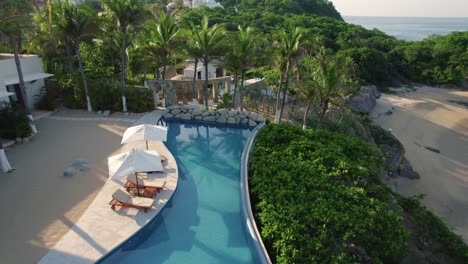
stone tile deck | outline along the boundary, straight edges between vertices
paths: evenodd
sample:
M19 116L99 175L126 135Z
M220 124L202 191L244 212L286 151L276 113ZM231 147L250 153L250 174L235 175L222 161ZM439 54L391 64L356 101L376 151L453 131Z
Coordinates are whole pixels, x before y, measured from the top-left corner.
M175 159L162 142L151 142L150 148L157 151L168 159L165 168L165 173L161 174L161 177L166 177L166 185L165 189L155 197L155 202L152 209L145 213L137 209L117 207L115 211L111 209L109 204L113 192L117 189L123 189L124 182L118 183L108 180L87 210L71 229L39 262L43 264L50 263L64 263L71 264L94 263L113 249L118 246L147 224L157 215L172 196L176 188L178 180L178 171ZM160 118L160 113L153 112L147 115L137 122L136 125L143 122L152 123ZM144 142L125 146L129 150L136 147L145 148Z

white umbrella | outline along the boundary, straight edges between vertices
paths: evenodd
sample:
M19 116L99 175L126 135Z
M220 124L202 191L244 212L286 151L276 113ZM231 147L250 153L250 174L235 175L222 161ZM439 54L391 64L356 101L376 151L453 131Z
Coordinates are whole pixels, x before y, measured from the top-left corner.
M146 140L146 147L148 150L148 140L155 141L167 141L167 127L160 126L147 124L143 124L141 125L133 126L128 128L124 133L123 138L121 144L142 140Z
M119 182L122 177L125 177L130 174L135 174L137 189L137 195L139 195L138 181L137 172L163 171L163 167L160 159L160 155L155 151L142 150L138 149L133 149L132 151L123 153L109 157L108 160L109 174L111 179L115 181Z

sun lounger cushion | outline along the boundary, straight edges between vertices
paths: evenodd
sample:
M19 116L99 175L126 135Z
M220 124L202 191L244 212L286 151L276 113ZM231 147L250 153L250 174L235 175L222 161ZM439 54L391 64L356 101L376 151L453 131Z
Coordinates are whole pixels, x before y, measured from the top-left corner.
M113 193L112 198L124 204L133 205L138 207L147 208L151 207L153 205L154 199L142 197L132 197L123 191L119 189Z

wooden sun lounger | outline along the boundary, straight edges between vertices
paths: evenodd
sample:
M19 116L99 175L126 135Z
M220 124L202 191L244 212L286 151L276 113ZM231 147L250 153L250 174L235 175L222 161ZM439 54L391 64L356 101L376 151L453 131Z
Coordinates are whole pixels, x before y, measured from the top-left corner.
M160 178L154 179L138 177L138 188L151 189L155 190L158 194L165 186L167 182L163 179L158 179ZM136 188L137 186L136 182L135 175L128 175L127 177L127 181L124 187L125 187L128 192L132 188Z
M127 207L139 209L143 210L146 214L147 210L151 208L154 202L154 199L142 197L132 197L123 191L119 189L114 192L112 196L112 200L108 203L110 204L112 209L115 210L116 206Z

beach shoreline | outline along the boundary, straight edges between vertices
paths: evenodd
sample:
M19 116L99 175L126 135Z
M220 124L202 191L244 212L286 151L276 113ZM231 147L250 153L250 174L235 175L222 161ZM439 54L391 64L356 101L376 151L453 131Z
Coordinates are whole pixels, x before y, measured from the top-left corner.
M389 179L388 184L399 193L406 196L425 194L423 202L429 209L441 217L449 226L454 228L454 232L468 242L468 180L468 91L420 86L422 87L391 89L397 94L382 94L381 98L377 100L377 105L370 114L375 123L388 130L390 129L395 136L403 145L406 151L405 157L410 161L414 169L421 177L418 181L399 177ZM390 111L393 114L384 114Z

